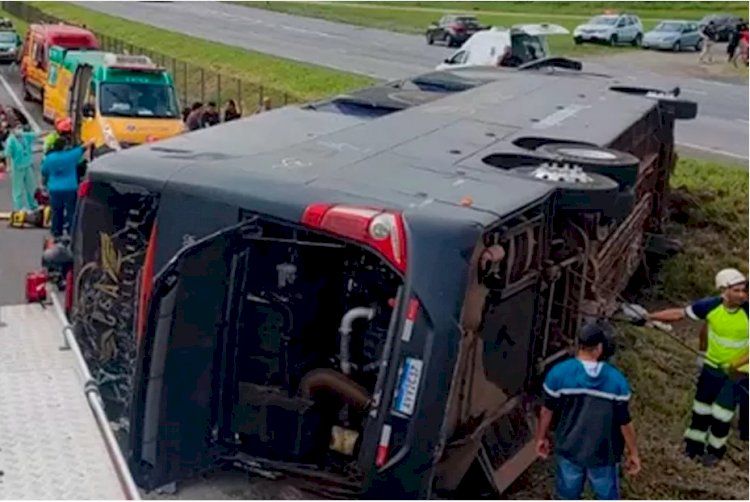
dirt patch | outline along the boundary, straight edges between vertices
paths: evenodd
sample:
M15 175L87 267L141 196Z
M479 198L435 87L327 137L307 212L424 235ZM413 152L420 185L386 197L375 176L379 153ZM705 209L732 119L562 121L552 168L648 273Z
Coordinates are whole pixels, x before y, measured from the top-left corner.
M748 84L748 70L746 66L738 64L738 68L727 62L726 44L716 44L712 49L713 63L698 63L699 52L687 51L676 53L667 51L647 50L623 52L606 56L598 56L587 58L591 61L614 66L618 66L651 71L664 75L715 80L738 84Z

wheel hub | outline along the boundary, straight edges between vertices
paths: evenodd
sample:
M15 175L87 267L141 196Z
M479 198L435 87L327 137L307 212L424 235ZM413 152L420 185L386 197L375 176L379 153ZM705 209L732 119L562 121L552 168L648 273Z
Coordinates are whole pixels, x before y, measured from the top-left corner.
M555 163L543 163L530 174L535 179L558 182L585 184L591 183L595 180L585 172L580 166L567 164L562 165Z

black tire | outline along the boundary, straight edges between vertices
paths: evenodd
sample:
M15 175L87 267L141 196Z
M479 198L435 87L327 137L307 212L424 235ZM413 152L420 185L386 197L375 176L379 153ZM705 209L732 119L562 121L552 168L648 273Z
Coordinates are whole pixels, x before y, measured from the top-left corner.
M557 193L556 205L559 210L570 211L599 213L607 215L614 212L617 205L617 196L619 189L617 182L607 177L594 173L585 173L589 181L579 183L544 179L538 175L537 167L522 167L509 171L512 175L536 180L540 183L548 184L556 189Z
M536 152L550 157L560 163L567 163L580 166L584 171L601 175L616 181L622 189L634 186L637 179L640 162L638 158L628 153L617 150L580 144L549 143L539 147Z
M448 34L447 36L446 34L445 42L448 47L453 47L456 45L454 37L452 35Z
M428 45L433 45L434 43L434 37L432 32L429 32L426 36L426 40Z
M642 36L639 32L631 43L633 45L631 46L637 47L641 45L642 41Z
M673 44L672 49L673 52L681 52L682 48L681 43L679 40Z
M696 43L694 48L696 52L700 52L702 50L703 46L703 39L701 38L700 37Z
M577 45L581 45L583 43L583 39L580 37L574 37L574 43Z
M613 35L615 34L611 35L608 41L609 46L613 46L617 45L618 41L617 35Z

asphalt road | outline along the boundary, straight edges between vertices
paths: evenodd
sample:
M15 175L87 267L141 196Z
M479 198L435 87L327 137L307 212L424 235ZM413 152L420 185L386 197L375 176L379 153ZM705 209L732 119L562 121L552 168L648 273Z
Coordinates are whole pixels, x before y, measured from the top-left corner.
M422 36L401 34L256 9L218 2L73 2L89 9L200 38L286 58L384 79L399 78L431 70L453 50L441 46L427 46ZM699 119L678 124L677 139L679 146L692 152L720 156L731 160L748 162L748 85L685 77L668 78L640 68L635 57L626 62L618 58L616 66L599 59L593 66L619 77L635 81L663 82L664 86L681 85L685 97L699 102ZM674 56L695 58L693 53Z
M48 231L41 229L15 229L9 228L6 221L0 219L0 305L13 305L25 303L25 276L27 272L40 268L40 264L43 240ZM9 90L18 98L20 94L20 83L17 70L9 66L0 66L0 102L7 104L13 104L18 107L20 101L16 102ZM0 211L10 211L12 206L10 182L10 177L6 174L0 181ZM39 107L31 105L27 107L31 117L37 125L43 125Z

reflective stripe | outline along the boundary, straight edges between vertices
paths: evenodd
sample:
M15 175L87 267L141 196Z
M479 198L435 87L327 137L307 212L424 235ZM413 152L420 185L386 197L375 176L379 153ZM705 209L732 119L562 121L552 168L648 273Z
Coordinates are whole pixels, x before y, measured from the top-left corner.
M740 340L735 340L719 336L711 329L709 329L708 334L709 338L716 343L721 346L726 348L737 349L742 349L748 347L748 340L747 338Z
M692 411L697 414L705 416L708 416L712 414L712 405L697 401L694 401Z
M707 441L708 445L716 449L720 449L725 446L729 436L728 435L722 438L718 438L713 435L709 432Z
M707 432L688 428L685 432L684 437L687 439L697 442L705 444L706 440Z
M562 389L558 391L554 391L544 384L543 386L544 391L548 393L551 397L556 398L560 397L562 395L585 395L618 401L628 401L632 394L618 395L591 389L580 388Z
M734 415L734 410L730 410L723 407L715 403L711 408L711 413L714 418L720 421L727 423L731 421Z

